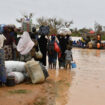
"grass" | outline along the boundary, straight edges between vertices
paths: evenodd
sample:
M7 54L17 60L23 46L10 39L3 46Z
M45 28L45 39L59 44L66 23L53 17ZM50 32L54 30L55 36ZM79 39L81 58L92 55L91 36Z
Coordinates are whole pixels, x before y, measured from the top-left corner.
M35 102L34 105L45 105L45 102L43 101L37 101L39 102Z
M46 105L46 99L44 98L39 98L35 103L34 101L34 105Z
M65 80L60 80L55 83L61 84L65 82Z
M29 92L28 90L22 89L18 89L20 90L17 90L7 91L12 94L25 94Z
M65 83L66 86L70 87L70 83Z

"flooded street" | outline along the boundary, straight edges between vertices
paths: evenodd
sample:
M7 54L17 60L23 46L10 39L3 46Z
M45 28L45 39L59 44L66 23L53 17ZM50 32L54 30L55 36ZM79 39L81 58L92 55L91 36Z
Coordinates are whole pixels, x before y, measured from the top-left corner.
M77 65L77 67L76 69L66 70L50 70L48 71L50 76L48 78L45 83L39 84L27 84L25 83L17 85L14 87L1 87L0 90L0 105L105 105L105 50L101 50L85 49L80 49L74 48L73 51L73 57ZM17 93L16 90L20 91L21 90L24 92L22 93Z
M59 81L59 77L61 82L61 80L64 81L65 79L65 85L59 86L59 87L58 91L59 95L56 99L56 105L105 105L105 51L103 50L84 49L73 49L73 54L74 60L75 60L77 64L77 68L76 69L72 69L71 72L67 71L57 71L60 73L57 73L56 80ZM68 83L68 87L66 86ZM66 79L67 79L69 80L66 81Z

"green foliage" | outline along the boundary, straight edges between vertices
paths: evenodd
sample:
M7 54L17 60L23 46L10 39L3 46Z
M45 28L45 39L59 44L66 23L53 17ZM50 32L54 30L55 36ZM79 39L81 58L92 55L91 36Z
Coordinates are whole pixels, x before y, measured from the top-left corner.
M95 31L97 34L101 34L102 30L103 27L101 27L103 26L98 23L96 21L94 25Z
M12 94L24 94L28 93L28 91L24 89L18 89L20 90L17 90L7 91Z
M82 35L79 33L74 32L70 35L72 36L76 36L80 37Z
M105 40L105 34L103 35L101 35L101 39L104 40Z

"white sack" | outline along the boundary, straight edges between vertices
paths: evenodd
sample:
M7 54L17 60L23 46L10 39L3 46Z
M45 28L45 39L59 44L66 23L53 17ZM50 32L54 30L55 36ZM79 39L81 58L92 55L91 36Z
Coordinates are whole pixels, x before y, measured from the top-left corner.
M14 76L15 80L15 83L18 84L24 81L25 77L24 76L21 72L11 72L7 74L9 75L7 76Z
M25 62L17 61L5 61L6 72L9 73L13 71L21 72L25 72L26 71L25 68Z
M71 35L71 32L69 28L61 28L59 29L58 29L57 33L61 35Z

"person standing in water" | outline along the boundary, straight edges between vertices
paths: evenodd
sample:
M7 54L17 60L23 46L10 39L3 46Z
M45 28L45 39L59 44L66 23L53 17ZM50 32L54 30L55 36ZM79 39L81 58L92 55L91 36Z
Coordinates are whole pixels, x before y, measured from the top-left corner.
M41 60L39 60L45 67L46 65L46 58L47 46L47 38L45 38L45 35L42 35L38 40L39 45L40 49L41 53L42 51L43 56Z
M65 68L67 69L69 65L69 69L71 69L71 61L73 61L72 53L71 49L73 48L69 45L67 45L67 50L65 52Z

